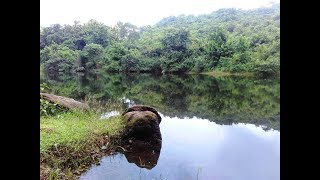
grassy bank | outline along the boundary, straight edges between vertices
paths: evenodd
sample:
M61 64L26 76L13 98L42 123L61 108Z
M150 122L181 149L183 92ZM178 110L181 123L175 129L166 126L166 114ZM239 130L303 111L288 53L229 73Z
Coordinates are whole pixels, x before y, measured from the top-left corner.
M77 177L94 163L97 163L103 155L107 155L113 152L111 144L114 144L116 139L115 137L119 134L123 127L122 120L118 117L114 117L107 119L100 119L100 114L93 112L79 112L73 111L54 116L40 117L40 175L41 179L73 179Z

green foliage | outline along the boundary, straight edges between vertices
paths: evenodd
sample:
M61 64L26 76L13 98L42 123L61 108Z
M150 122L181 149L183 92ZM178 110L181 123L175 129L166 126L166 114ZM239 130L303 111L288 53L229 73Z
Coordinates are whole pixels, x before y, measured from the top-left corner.
M89 43L91 44L86 45L82 52L83 52L82 55L83 56L88 59L94 59L101 58L101 56L103 52L103 47L101 45L97 44Z
M46 46L43 50L40 51L40 62L42 63L46 63L62 60L73 62L78 58L78 52L76 51L74 51L65 46L56 44L54 42L54 44L50 46Z
M54 43L50 46L46 46L44 49L40 50L40 63L42 63L46 69L54 68L55 71L62 71L69 72L72 67L75 63L76 61L79 57L79 51L75 50L72 50L67 47L63 45L59 45Z
M66 111L65 109L61 107L57 104L56 103L52 103L46 100L40 98L40 116L50 116L58 114L63 112Z
M57 104L56 103L52 103L47 100L43 99L40 94L40 116L50 116L55 115L59 113L66 111L67 110ZM40 86L40 92L45 92L49 90L49 86L45 83L41 83Z
M40 92L47 92L45 91L49 90L49 85L48 87L47 83L40 83Z
M94 44L98 44L102 46L102 47L106 47L110 42L111 40L109 32L109 27L108 27L105 25L96 21L97 20L90 20L88 23L84 24L82 28L83 28L84 37L83 39L85 40L86 44L90 44L90 43Z
M193 71L198 73L204 71L206 66L206 62L205 57L197 57L197 59L195 59L195 64L192 70Z
M164 37L161 42L163 46L164 50L181 51L186 51L187 49L187 43L189 42L188 35L189 37L189 33L185 30L177 29L168 29Z
M90 43L85 46L81 53L81 66L85 67L88 69L96 69L98 64L102 62L103 61L102 59L104 52L104 50L102 46L98 44L96 44Z
M280 58L280 10L279 4L271 7L248 10L234 9L221 9L205 15L193 16L171 16L163 19L153 26L138 27L132 24L119 22L112 28L94 20L81 25L77 22L72 25L62 25L57 24L47 27L41 28L40 35L40 62L48 69L59 71L69 71L73 68L81 66L88 70L100 69L109 72L177 72L181 73L191 71L198 72L215 70L237 72L255 72L266 75L274 74L279 70Z
M106 72L111 72L112 73L116 72L120 72L120 68L117 62L113 61L115 62L111 62L109 65L103 66L102 70Z
M137 49L133 47L130 47L126 46L122 43L116 43L112 45L107 49L107 54L105 64L106 68L103 68L107 71L112 72L120 72L118 71L124 72L139 71L141 67L137 66L139 65L140 58L141 60L142 58L141 52Z
M227 44L227 37L226 33L222 30L220 29L216 29L210 36L210 38L207 45L207 53L208 57L210 60L210 65L209 63L210 68L214 68L219 62L221 57L228 57L231 55L231 51L229 46Z
M138 39L139 37L139 33L137 32L138 28L138 27L129 23L126 23L118 22L115 27L111 28L111 35L114 41L117 42L123 42L128 41L126 42L130 43Z
M268 77L272 76L279 75L280 67L279 61L276 59L269 59L266 61L261 61L263 62L256 61L253 66L253 71L260 77Z

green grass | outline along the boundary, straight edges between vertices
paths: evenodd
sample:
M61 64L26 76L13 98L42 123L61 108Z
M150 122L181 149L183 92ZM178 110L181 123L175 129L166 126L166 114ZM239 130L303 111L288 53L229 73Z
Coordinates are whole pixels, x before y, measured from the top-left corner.
M56 116L40 116L40 175L41 179L74 179L79 177L91 164L99 162L100 158L112 150L112 145L124 127L124 124L120 116L116 116L106 119L100 119L100 113L91 111L89 112L69 111Z
M62 114L54 116L42 117L40 119L40 152L44 152L54 146L60 145L67 146L71 146L75 148L79 147L90 140L98 135L107 134L112 136L118 133L123 127L123 123L119 117L114 117L110 119L100 119L100 114L96 114L91 112L88 113L84 112L67 112Z

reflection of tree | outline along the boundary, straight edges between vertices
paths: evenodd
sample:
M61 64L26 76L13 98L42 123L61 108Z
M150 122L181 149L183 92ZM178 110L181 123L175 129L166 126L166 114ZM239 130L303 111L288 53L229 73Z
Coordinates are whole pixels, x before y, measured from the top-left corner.
M279 129L279 119L280 109L279 104L280 94L280 86L278 80L263 80L243 78L214 78L206 76L175 76L163 76L159 79L148 78L144 79L127 91L131 94L128 97L139 103L156 107L162 113L169 116L188 117L196 116L201 118L205 118L218 123L224 123L241 122L248 123L267 124L275 128Z
M142 104L155 107L160 112L167 116L190 117L194 116L225 124L227 123L238 122L260 124L266 124L267 126L279 129L280 113L280 86L279 79L261 80L253 78L227 77L220 77L214 78L209 76L195 75L187 75L181 76L173 75L155 76L147 74L131 74L123 75L119 74L107 75L105 74L97 76L89 75L85 76L86 80L77 81L75 77L63 78L63 81L50 81L49 85L56 94L68 96L77 99L82 99L84 95L89 95L99 100L109 101L111 100L115 102L124 97L134 101L137 104Z

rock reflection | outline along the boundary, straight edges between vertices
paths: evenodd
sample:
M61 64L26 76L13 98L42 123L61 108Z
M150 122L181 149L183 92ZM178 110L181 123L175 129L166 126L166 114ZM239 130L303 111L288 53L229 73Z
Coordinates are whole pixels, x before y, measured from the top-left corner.
M125 151L123 149L119 148L121 153L123 153L129 163L133 163L137 165L138 167L143 168L150 169L154 168L157 164L160 154L162 144L161 140L157 139L157 140L150 141L134 140L130 140L130 144L129 142L121 147L124 147Z
M156 166L160 154L162 143L162 138L159 125L161 121L161 117L158 113L154 108L147 106L137 105L129 108L122 114L127 124L123 133L121 141L121 146L119 146L129 163L135 163L139 167L149 169L151 169Z

